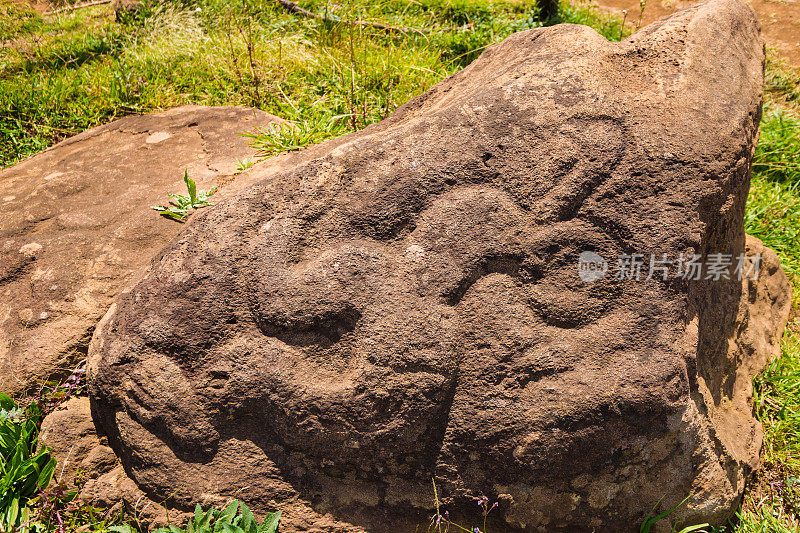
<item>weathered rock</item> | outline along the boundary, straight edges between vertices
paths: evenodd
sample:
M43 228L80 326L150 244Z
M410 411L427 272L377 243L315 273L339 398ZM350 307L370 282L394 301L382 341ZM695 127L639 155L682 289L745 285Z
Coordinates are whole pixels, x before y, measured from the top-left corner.
M143 281L119 297L93 335L89 365L93 414L132 479L151 497L181 507L239 497L258 509L283 508L283 531L412 532L433 509L431 478L435 477L443 505L472 524L481 495L500 500L495 531L633 531L652 507L668 509L690 498L668 517L678 523L726 520L739 499L746 476L757 465L761 431L749 404L752 376L773 354L788 308L788 284L775 257L754 240L748 246L766 253L760 280L678 280L673 269L668 278L580 281L578 255L587 249L613 261L624 254L731 254L735 259L747 249L742 221L762 96L763 49L754 15L740 0L714 0L643 29L622 43L610 43L588 27L565 25L522 32L489 49L474 63L364 131L259 165L240 179L261 181L206 212L155 258Z
M80 490L80 496L86 503L102 508L113 509L125 506L129 516L135 516L141 526L157 526L169 523L179 523L186 518L180 511L166 509L157 503L149 500L146 496L125 473L112 449L108 445L107 439L97 435L90 411L89 398L83 397L70 399L45 418L41 427L40 444L50 448L57 461L58 466L52 484L64 483L69 490Z
M119 22L124 20L126 16L130 16L140 12L142 8L142 4L141 0L113 0L112 5L115 15L115 19Z
M54 478L55 483L63 482L71 489L76 488L76 477L80 477L83 472L89 478L95 478L110 471L117 465L118 461L113 451L108 445L107 440L99 438L90 414L89 399L84 397L70 399L47 416L43 422L40 437L40 444L51 449L58 461L58 469Z
M127 117L70 138L36 156L0 172L0 376L0 390L17 394L55 372L69 372L77 361L85 357L92 331L115 297L148 264L151 257L181 231L182 225L159 217L149 206L167 202L167 193L186 192L182 179L185 167L204 189L235 172L235 159L254 155L245 138L238 134L271 121L275 118L250 108L187 106L152 115Z

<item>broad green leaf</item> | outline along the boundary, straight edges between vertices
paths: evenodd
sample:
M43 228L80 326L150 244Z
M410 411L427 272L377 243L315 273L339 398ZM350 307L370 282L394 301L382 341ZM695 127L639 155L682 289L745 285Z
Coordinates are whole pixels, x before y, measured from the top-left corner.
M240 505L240 514L241 520L238 525L247 533L257 533L257 529L258 525L256 521L254 516L247 506L242 502Z
M18 470L21 468L23 459L23 443L19 442L17 446L14 454L12 457L10 464L10 468L13 470Z
M217 517L217 523L232 523L235 516L236 516L239 506L239 500L232 500L228 505Z
M188 177L188 170L189 169L185 170L184 181L186 185L189 195L190 203L193 207L197 199L197 190L195 181Z
M194 512L194 516L192 520L190 520L187 526L186 533L197 533L199 529L202 529L202 526L205 516L199 503L195 507Z
M38 477L38 481L37 485L42 489L46 488L49 484L53 476L56 465L56 459L52 456L47 463L42 469Z
M17 405L11 397L3 393L0 393L0 408L8 411L17 407Z
M30 527L28 527L28 523L30 520L30 513L28 508L24 507L21 511L20 516L18 521L20 525L18 529L18 533L26 533L30 531Z
M11 501L6 513L5 525L10 529L13 529L17 522L17 519L19 515L19 498L15 496Z
M281 510L276 512L267 514L263 522L259 525L258 529L258 533L276 533L278 527L281 514Z
M214 507L210 507L204 514L201 514L200 520L194 524L198 529L198 531L203 530L203 531L208 530L210 531L210 528L214 512Z
M171 210L165 210L158 213L162 216L173 219L179 222L185 222L185 213L177 211Z
M25 477L21 476L20 475L19 479L25 479L24 484L15 491L20 496L24 498L29 498L33 496L38 492L37 487L38 475L29 475Z
M173 200L169 203L179 209L184 209L188 210L193 205L189 196L178 194L168 194L168 197Z

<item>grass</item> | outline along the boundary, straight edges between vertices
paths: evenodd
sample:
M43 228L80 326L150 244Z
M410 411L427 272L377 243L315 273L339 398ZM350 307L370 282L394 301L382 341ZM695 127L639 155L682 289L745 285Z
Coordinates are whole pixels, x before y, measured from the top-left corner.
M798 312L800 300L800 113L800 74L782 63L770 51L766 74L766 103L761 125L761 135L754 160L752 181L745 222L747 232L758 237L777 253L793 287L792 310L788 326L781 343L782 356L770 364L755 381L755 410L765 429L762 468L751 482L736 523L728 529L737 533L800 532L800 316Z
M148 5L140 12L116 21L110 6L97 6L49 16L36 12L23 0L0 0L0 166L10 165L70 135L124 115L189 104L254 106L288 120L281 128L251 132L251 140L263 157L330 139L383 119L395 108L475 59L487 46L516 31L561 21L591 25L612 41L628 34L620 20L602 13L581 2L562 3L557 19L540 21L535 0L357 0L336 3L323 0L302 0L303 8L347 20L373 21L419 30L389 33L365 27L300 18L277 7L272 0L174 0ZM766 75L766 103L745 223L747 229L778 253L795 290L792 319L782 342L782 355L756 379L756 412L765 429L764 466L750 485L737 519L725 529L730 533L800 532L800 314L800 150L800 74L780 62L770 51ZM74 506L57 490L39 498L50 525L59 509L72 530L89 523L97 531L111 531L123 518L108 519L90 509ZM237 161L238 171L254 165L254 160Z
M0 38L0 166L9 165L67 136L120 116L192 103L210 105L238 104L255 106L295 123L292 134L304 143L325 140L379 121L400 105L473 60L488 46L519 30L541 25L532 0L384 0L377 2L354 0L340 4L327 4L318 0L303 3L306 8L346 19L377 21L416 29L420 32L390 33L363 27L299 18L277 7L273 0L179 0L151 5L143 13L115 23L110 6L97 6L45 17L18 3L8 4L0 14L0 20L10 21ZM581 5L566 7L557 21L590 23L614 40L624 33L618 20Z

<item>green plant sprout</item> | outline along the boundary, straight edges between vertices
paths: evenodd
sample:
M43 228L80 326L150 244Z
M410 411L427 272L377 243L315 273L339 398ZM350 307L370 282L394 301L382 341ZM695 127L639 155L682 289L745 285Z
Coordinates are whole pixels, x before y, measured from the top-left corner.
M218 510L212 507L204 512L198 503L195 508L194 516L185 529L171 525L157 529L154 533L277 533L281 512L268 513L262 522L258 523L253 514L245 504L237 500L233 500L224 510Z
M253 158L247 158L243 159L236 159L235 162L237 172L242 172L252 167L254 163Z
M213 205L207 200L217 191L217 187L213 187L207 191L198 191L195 181L188 177L188 170L185 170L184 179L187 189L189 195L173 194L167 195L171 198L170 205L165 206L163 205L152 206L152 209L159 211L159 215L184 223L191 210Z
M277 126L262 128L242 135L250 139L250 146L258 151L258 156L266 158L284 152L297 151L309 145L319 143L330 138L335 137L347 132L347 124L340 120L343 116L337 116L328 121L322 120L316 121L284 122Z
M655 511L663 499L663 497L658 500L653 508L648 513L639 529L639 533L650 533L651 529L655 523L668 516L679 507L689 500L692 495L692 493L679 503L670 509L655 516ZM676 533L689 533L698 532L711 525L707 523L688 526Z

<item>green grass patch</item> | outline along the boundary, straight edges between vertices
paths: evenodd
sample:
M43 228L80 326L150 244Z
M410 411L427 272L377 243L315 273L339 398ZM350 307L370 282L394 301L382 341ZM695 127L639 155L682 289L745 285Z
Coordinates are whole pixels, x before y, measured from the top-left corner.
M791 72L782 64L771 59L766 72L767 102L762 119L760 138L754 159L753 172L745 220L745 231L759 238L777 253L793 287L793 308L790 321L781 344L781 357L771 363L755 381L755 410L765 429L762 469L751 482L736 523L727 529L736 533L797 533L800 529L800 326L798 310L800 299L800 164L800 120L791 105L798 90L796 82L789 83Z
M800 105L800 67L792 67L784 60L779 57L774 49L767 47L767 66L765 74L765 90L770 98L779 102L797 109Z
M762 240L768 246L777 252L784 268L791 276L795 287L800 273L800 191L798 183L787 183L765 179L753 176L745 220L745 228L748 233Z
M253 106L296 123L294 137L304 142L317 142L365 127L386 117L394 109L475 59L485 48L516 31L559 22L587 23L614 40L625 34L619 20L584 4L565 5L558 18L539 21L535 0L439 0L326 3L318 0L302 2L303 7L338 19L379 22L415 30L389 33L368 27L301 18L283 11L271 0L186 0L150 4L143 12L116 23L110 6L98 6L45 17L17 5L0 12L3 46L0 50L0 166L6 166L37 152L63 138L120 116L188 104Z

